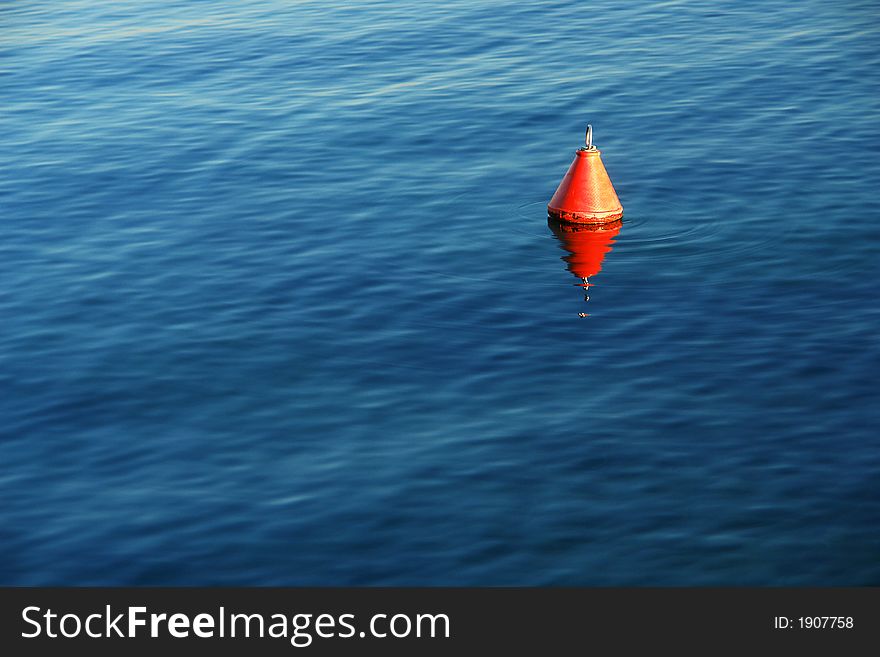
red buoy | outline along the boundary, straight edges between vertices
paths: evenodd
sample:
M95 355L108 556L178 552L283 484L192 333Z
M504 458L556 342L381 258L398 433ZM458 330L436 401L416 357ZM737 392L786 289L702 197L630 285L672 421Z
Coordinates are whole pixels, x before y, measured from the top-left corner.
M548 212L550 216L561 221L583 224L603 224L620 220L623 214L623 209L601 159L600 152L592 143L592 126L588 124L586 134L586 146L576 151L575 158L548 205Z

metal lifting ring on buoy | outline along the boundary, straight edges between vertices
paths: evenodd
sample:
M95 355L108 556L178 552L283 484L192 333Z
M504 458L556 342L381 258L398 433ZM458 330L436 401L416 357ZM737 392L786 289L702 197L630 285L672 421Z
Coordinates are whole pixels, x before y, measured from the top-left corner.
M592 142L592 125L588 124L586 129L585 138L585 146L581 147L578 151L596 151L597 149Z

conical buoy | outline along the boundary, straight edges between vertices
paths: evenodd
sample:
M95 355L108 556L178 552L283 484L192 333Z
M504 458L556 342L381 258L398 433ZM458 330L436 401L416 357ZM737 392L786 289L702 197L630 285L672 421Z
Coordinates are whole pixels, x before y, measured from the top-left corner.
M592 126L588 124L586 134L586 145L575 152L575 158L548 205L548 215L562 221L583 224L601 224L620 220L623 214L623 209L600 157L600 152L592 143Z

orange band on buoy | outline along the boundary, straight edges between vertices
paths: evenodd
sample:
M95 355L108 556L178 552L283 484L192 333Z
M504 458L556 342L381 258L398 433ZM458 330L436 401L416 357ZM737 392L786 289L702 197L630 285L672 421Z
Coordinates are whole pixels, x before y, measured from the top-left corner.
M553 196L548 205L548 213L557 220L587 224L601 224L619 220L623 214L623 209L601 159L599 150L591 144L592 130L588 125L587 134L587 147L578 150L572 163Z

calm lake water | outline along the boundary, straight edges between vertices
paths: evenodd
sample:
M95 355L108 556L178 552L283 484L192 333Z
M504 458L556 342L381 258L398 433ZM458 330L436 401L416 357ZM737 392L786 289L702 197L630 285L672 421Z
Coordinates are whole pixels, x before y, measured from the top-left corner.
M472 2L97 2L55 1L5 3L0 12L0 165L0 580L3 584L510 585L880 585L880 438L878 427L880 208L880 16L873 2ZM610 243L586 303L564 244L547 226L546 207L589 123L625 210L625 224Z

